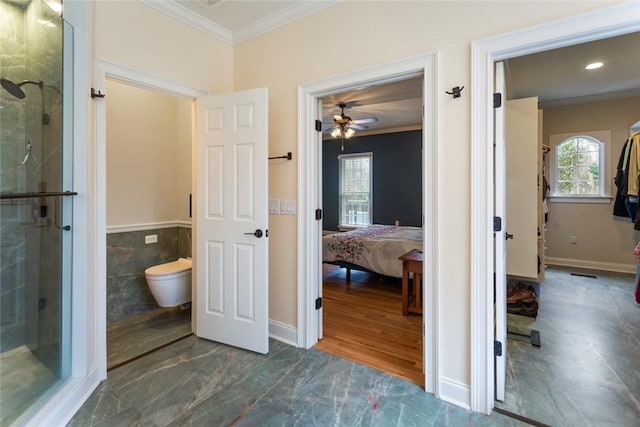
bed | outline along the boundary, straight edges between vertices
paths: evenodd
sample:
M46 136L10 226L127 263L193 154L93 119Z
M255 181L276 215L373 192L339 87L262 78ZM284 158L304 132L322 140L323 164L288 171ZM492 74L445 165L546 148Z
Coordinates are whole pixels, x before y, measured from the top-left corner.
M403 254L413 249L423 250L423 229L418 227L383 225L376 224L367 227L363 227L348 232L331 234L323 236L323 262L338 265L347 269L348 279L350 269L368 271L391 277L402 278L402 261L398 259Z

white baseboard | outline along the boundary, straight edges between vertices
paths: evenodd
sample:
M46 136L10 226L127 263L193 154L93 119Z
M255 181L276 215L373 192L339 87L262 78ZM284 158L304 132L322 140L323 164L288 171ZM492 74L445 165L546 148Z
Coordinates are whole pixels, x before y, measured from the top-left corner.
M636 270L637 264L608 263L602 262L571 259L546 256L545 259L545 264L551 265L580 268L605 271L628 273L635 274Z
M142 223L138 224L134 224L111 226L107 226L107 234L117 233L149 230L158 229L180 227L187 228L191 228L192 224L187 221L163 221L165 222Z
M439 389L440 393L438 397L442 400L468 410L470 410L470 386L451 379L444 378L440 378Z
M297 330L295 327L273 320L269 320L269 336L272 338L290 345L297 347Z

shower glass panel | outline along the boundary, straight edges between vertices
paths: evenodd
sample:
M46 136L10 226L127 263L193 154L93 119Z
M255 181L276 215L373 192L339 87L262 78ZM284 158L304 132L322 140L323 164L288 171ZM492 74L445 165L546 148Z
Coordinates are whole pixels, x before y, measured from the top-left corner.
M71 50L68 46L72 29L63 20L54 1L28 0L12 1L0 0L0 305L0 426L27 423L30 416L45 404L69 375L71 369L70 338L71 262L72 175L70 127L62 125L71 110L67 88L73 77L68 74Z

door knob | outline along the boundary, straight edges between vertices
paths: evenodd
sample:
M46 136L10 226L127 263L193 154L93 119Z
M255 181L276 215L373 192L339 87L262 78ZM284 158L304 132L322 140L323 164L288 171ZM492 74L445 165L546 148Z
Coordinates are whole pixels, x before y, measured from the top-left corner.
M505 232L505 240L512 239L514 238L514 235L512 234L507 233L509 232Z
M261 238L263 235L263 234L262 230L258 229L257 228L254 232L246 233L243 234L248 235L253 235L257 238Z

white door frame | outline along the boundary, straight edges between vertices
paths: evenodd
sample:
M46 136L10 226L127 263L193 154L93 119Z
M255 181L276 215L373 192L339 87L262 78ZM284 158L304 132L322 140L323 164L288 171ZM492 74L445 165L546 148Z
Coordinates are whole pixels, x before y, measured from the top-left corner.
M640 31L640 5L636 3L627 3L475 41L471 45L472 60L471 107L472 111L471 144L471 215L474 220L471 224L471 275L470 279L471 299L471 410L490 414L494 405L493 313L493 267L494 263L492 218L494 202L493 179L494 167L505 167L493 163L493 127L492 98L494 73L493 62L500 60L604 38Z
M496 262L494 267L495 277L494 292L495 298L494 302L495 318L494 340L502 343L502 353L494 356L496 373L495 396L497 400L503 401L506 379L507 334L506 319L506 230L508 225L506 221L506 168L496 169L494 176L494 190L496 194L494 206L494 215L502 217L502 230L494 232L494 252L496 256ZM493 141L494 145L494 159L497 164L505 164L506 154L505 125L506 103L506 90L504 68L504 62L496 62L494 70L495 74L495 90L502 92L502 105L494 110L495 137Z
M426 380L425 390L438 396L439 361L438 344L438 287L437 180L437 94L436 90L437 52L424 54L335 76L320 81L299 85L298 91L298 262L297 343L299 347L309 348L318 342L321 317L314 303L321 290L321 221L315 220L315 210L322 207L322 196L320 188L321 133L315 130L315 119L321 119L321 98L330 95L368 85L386 83L423 75L424 80L423 93L424 110L423 125L423 175L424 249L426 255L424 265L424 338L423 342Z
M106 157L106 103L110 94L106 93L104 99L97 98L94 102L95 110L95 150L94 155L95 165L95 222L94 226L96 259L95 266L96 311L100 313L98 317L96 344L98 351L98 363L106 376L106 361L107 357L106 348L106 306L107 302L106 291L106 281L107 271L106 266L107 254L106 239L107 229L106 224L107 194L106 181L107 172ZM196 98L207 93L205 90L194 88L172 81L158 77L99 58L94 61L94 82L95 90L104 93L107 77L132 86L158 91L185 98ZM192 178L192 185L195 189L195 179ZM192 111L192 120L196 117Z

